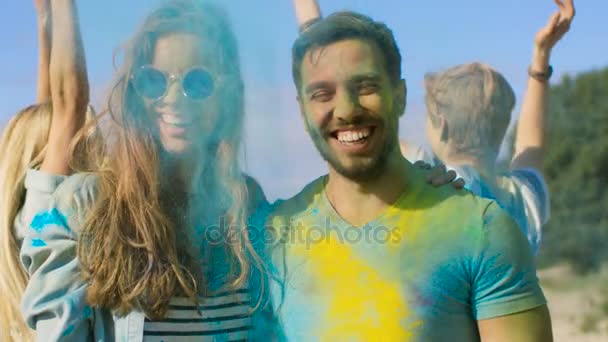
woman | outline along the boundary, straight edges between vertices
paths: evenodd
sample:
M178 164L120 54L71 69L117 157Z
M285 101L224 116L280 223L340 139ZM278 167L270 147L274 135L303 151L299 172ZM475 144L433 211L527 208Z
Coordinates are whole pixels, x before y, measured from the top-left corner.
M108 104L112 119L107 150L94 156L94 166L65 180L57 191L48 211L36 216L21 251L23 264L31 277L22 305L25 317L38 335L52 340L75 339L157 340L201 337L233 339L249 338L266 329L261 314L252 315L253 310L264 303L259 258L249 236L247 221L253 210L266 204L263 194L255 182L241 174L237 159L243 120L243 91L236 40L224 13L212 5L186 0L168 1L147 17L124 51L124 63L118 71ZM252 227L260 229L263 224L249 222ZM54 293L53 301L44 295Z
M52 193L70 171L68 162L71 139L84 122L87 110L88 94L88 84L80 35L69 12L63 11L51 12L48 0L35 0L38 15L39 55L37 98L38 103L22 110L11 119L4 131L0 143L0 256L0 290L4 299L0 304L0 340L5 341L13 340L22 341L32 340L33 336L23 319L18 306L28 278L18 260L19 249L32 218L36 212L48 206Z

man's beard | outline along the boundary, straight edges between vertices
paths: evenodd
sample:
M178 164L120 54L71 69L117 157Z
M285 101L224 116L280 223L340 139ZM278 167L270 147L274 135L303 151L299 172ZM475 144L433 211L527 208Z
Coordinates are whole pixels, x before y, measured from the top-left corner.
M323 159L337 172L343 176L353 181L360 182L372 180L380 176L386 169L389 157L397 145L394 139L384 139L383 144L379 153L370 159L356 163L350 167L343 165L334 153L318 128L314 127L307 118L305 121L312 140ZM392 128L385 125L383 128Z

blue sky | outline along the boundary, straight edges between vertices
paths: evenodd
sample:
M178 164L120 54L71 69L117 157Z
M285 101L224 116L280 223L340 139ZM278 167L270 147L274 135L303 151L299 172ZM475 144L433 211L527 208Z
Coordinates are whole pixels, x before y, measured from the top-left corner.
M319 0L324 14L341 9L354 9L385 22L393 29L404 57L403 72L408 84L408 107L401 121L401 137L425 145L423 129L424 107L422 81L425 72L438 70L463 62L480 61L490 64L503 73L515 89L519 101L523 94L534 33L545 24L555 6L552 0L512 0L508 1L476 0L449 1L445 0L410 1L398 0ZM245 142L246 170L261 182L269 198L287 197L298 191L303 185L325 171L325 167L303 129L295 101L295 95L290 75L290 47L297 33L291 0L224 0L239 39L247 94L247 120ZM35 101L37 44L35 11L31 0L5 1L0 17L0 41L4 42L0 60L2 80L0 84L0 126L17 110ZM98 109L102 107L104 92L113 73L112 56L114 49L127 39L148 12L159 1L141 0L105 0L101 1L78 1L79 11L92 89L92 101ZM552 59L557 81L563 73L571 74L608 66L608 0L578 0L577 15L570 32L554 51Z

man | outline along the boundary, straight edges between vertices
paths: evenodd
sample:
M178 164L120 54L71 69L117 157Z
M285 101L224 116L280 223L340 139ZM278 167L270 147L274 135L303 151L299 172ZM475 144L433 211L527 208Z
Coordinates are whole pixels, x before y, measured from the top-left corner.
M289 340L368 340L467 341L480 339L498 341L548 341L552 339L549 314L535 274L533 259L525 238L513 220L493 202L447 187L433 187L425 182L426 171L414 168L399 152L398 118L404 112L406 87L401 75L401 57L391 31L383 24L356 13L341 11L313 24L300 35L293 46L293 74L304 124L317 148L328 164L329 174L312 182L293 198L277 204L268 222L281 239L269 250L273 275L271 292L278 316Z
M527 236L534 253L538 252L541 240L542 226L549 220L549 196L541 170L544 151L544 116L548 91L548 81L552 71L549 62L552 48L568 31L575 12L572 0L556 0L559 10L553 14L548 24L537 33L529 72L528 87L523 103L515 140L515 149L509 173L498 173L495 167L499 149L511 118L511 113L515 104L515 98L512 88L502 75L487 65L472 63L456 66L438 74L427 74L425 78L427 113L427 134L434 153L441 161L465 180L468 188L478 195L496 200L516 220Z
M427 74L425 78L427 111L427 135L436 158L419 146L405 141L400 142L401 153L410 161L420 160L430 164L447 164L450 171L455 171L458 177L466 182L466 188L480 196L496 200L516 221L527 236L534 254L538 253L542 238L542 226L549 220L550 214L549 194L541 170L544 147L544 117L548 87L548 80L552 72L548 65L552 48L568 31L575 13L573 0L554 0L560 9L552 15L548 23L536 35L532 61L529 71L528 90L524 99L515 141L515 152L508 172L499 172L495 167L498 151L508 126L515 101L513 90L503 76L488 66L477 63L460 65L438 74ZM320 19L321 13L317 0L293 0L298 23L302 31Z

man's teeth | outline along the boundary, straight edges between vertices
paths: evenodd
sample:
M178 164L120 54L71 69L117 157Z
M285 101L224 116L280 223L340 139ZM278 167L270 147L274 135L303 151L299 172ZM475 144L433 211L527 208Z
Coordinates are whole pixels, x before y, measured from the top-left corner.
M371 133L371 129L369 128L365 128L365 129L354 131L339 131L337 134L337 138L340 142L347 143L357 142L363 140L368 137L369 137Z

